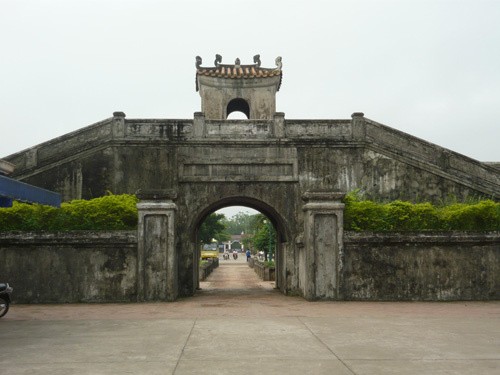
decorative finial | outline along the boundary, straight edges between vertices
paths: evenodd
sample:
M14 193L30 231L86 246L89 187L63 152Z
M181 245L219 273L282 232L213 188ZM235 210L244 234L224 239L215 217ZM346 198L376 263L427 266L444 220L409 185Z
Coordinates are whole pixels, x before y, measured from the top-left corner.
M214 64L216 68L222 61L222 56L218 54L215 55L215 59Z
M281 70L282 68L282 58L283 57L279 56L275 59L275 63L277 67L277 70Z
M261 64L260 55L258 54L254 56L253 59L254 63L255 63L257 68L261 66Z
M240 66L241 62L239 58L236 58L235 62L235 66Z
M200 56L196 56L196 67L198 70L201 66L202 62L202 58Z

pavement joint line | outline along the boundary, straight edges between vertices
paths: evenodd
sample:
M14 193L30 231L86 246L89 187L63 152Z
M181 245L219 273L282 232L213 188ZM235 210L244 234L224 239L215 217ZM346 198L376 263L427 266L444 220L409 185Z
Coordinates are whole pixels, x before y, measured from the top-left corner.
M349 367L349 365L345 362L325 343L316 335L304 321L302 321L301 317L297 317L297 318L301 324L302 323L311 334L330 352L354 375L358 375Z
M174 375L175 374L185 350L186 347L191 336L195 326L197 322L197 318L195 318L192 326L189 333L183 346L180 354L176 364L173 370L172 375Z

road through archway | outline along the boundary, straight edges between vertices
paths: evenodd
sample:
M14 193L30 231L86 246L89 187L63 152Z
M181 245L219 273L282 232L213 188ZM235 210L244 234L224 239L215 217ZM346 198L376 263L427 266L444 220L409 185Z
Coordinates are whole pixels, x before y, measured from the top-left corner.
M237 260L232 259L224 260L220 256L219 265L206 280L200 282L200 289L196 294L205 295L236 297L240 296L246 298L251 297L255 298L278 293L275 289L275 281L262 281L258 276L253 269L249 267L244 254L240 254Z

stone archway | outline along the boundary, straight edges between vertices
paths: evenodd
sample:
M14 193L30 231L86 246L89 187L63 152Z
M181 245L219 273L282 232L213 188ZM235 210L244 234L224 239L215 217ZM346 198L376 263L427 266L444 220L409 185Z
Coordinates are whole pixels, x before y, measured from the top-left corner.
M191 228L193 228L191 235L192 248L194 253L193 259L194 263L193 272L193 284L199 289L199 254L197 254L198 248L197 243L199 242L197 238L198 229L208 215L222 208L238 205L239 206L244 206L255 209L264 215L269 219L276 230L277 235L275 259L276 271L276 279L275 284L277 288L286 294L286 286L284 282L287 273L285 265L286 250L290 236L290 229L285 218L281 216L274 207L260 200L254 198L243 196L231 196L216 201L206 207L197 215Z
M270 203L268 191L261 191L260 199L243 195L229 195L223 198L213 199L213 195L191 196L184 191L182 195L175 192L142 194L138 207L139 211L137 273L138 300L164 300L173 301L179 296L192 296L199 285L199 260L197 235L199 227L207 215L221 208L233 205L242 205L256 209L269 218L278 233L276 254L276 285L284 295L290 293L301 295L308 300L321 299L342 299L343 232L343 205L340 201L342 194L322 191L308 191L300 197L305 202L301 206L293 205L294 209L282 211L275 207L289 207L290 200L282 199L281 202ZM189 202L206 202L194 210L188 210L185 201L189 198ZM298 225L295 219L299 214L302 219ZM221 185L212 187L221 189ZM288 218L283 212L289 213ZM275 190L281 185L277 184Z

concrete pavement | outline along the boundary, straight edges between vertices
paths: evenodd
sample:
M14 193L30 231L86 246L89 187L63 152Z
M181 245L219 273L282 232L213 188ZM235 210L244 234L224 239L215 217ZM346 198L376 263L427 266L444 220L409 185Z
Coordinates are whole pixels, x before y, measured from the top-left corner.
M0 374L288 374L500 374L500 302L408 303L338 302L307 302L300 298L281 296L270 284L259 281L244 262L221 262L221 266L202 287L202 291L197 296L169 303L90 305L13 305L7 316L0 320Z

